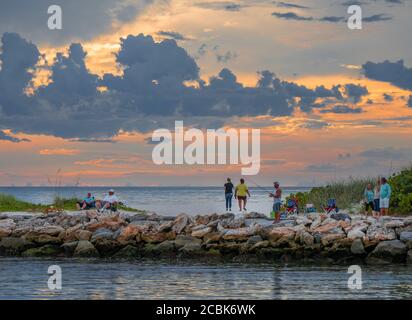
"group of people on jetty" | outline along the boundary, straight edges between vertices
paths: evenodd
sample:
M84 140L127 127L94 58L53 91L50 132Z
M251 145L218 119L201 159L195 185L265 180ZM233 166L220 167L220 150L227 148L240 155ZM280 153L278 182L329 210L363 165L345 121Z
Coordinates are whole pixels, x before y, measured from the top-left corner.
M373 216L380 217L388 214L391 194L391 187L386 178L383 177L378 179L376 184L373 188L371 182L365 188L363 201L365 208L365 214L368 215L370 209ZM228 178L224 186L226 209L227 213L232 211L232 201L233 197L238 200L239 212L245 212L248 197L252 197L250 191L243 178L240 179L240 183L234 186L230 178ZM114 190L110 189L108 193L103 200L96 200L94 196L90 193L81 201L77 202L77 210L97 209L100 213L106 210L116 211L118 206L122 204L116 195ZM267 193L269 197L273 198L273 204L272 211L275 223L281 220L282 202L282 190L278 181L273 182L274 191ZM331 208L338 212L337 206L334 201Z

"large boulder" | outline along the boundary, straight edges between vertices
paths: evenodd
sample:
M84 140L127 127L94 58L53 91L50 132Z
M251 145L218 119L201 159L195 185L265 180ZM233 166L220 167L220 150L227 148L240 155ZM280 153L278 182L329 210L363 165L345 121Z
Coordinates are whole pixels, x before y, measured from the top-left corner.
M296 237L297 237L299 242L303 245L311 247L314 243L314 238L310 233L305 230L302 230L297 232Z
M194 237L198 238L202 238L206 235L212 231L212 228L205 225L199 225L194 228L192 228L192 233L190 234Z
M348 238L351 239L362 239L367 235L364 232L359 229L353 229L355 230L350 230L347 235Z
M97 222L92 222L92 219L91 221L86 227L88 231L94 232L99 229L108 229L114 231L118 230L119 229L123 226L127 225L127 223L122 219L118 216L115 216L111 217L103 217L96 221Z
M22 253L23 258L24 257L50 257L58 255L62 252L61 251L60 247L54 245L48 244L47 244L40 247L27 249L27 250Z
M79 241L73 255L76 257L99 257L99 253L92 243L91 242L82 240L83 241Z
M183 213L177 216L173 223L172 231L173 231L178 235L182 233L189 224L190 222L190 218L187 214L183 214Z
M65 255L68 257L71 257L73 255L76 248L78 244L78 241L74 241L70 242L67 242L61 245L61 248L65 251Z
M191 244L186 244L186 245L179 249L179 254L189 257L191 257L199 255L204 253L200 244L194 243L189 243Z
M384 241L380 242L372 252L368 255L367 262L373 264L387 263L396 262L403 262L406 258L407 249L406 245L402 242L398 240L391 240L389 241Z
M238 241L246 241L248 238L256 233L256 229L252 227L243 227L245 228L231 229L226 229L222 231L221 230L222 238L222 239L227 241L231 240Z
M400 235L400 241L404 242L406 245L408 249L412 249L412 231L402 231Z
M384 223L384 227L387 228L400 228L404 226L404 222L400 220L394 220Z
M273 227L275 228L271 229L267 235L267 239L273 242L274 242L280 239L291 240L295 238L296 232L292 227Z
M208 232L203 238L204 242L207 243L216 242L220 241L222 236L220 232Z
M355 255L362 255L366 254L362 240L358 238L357 238L353 240L351 247L351 253Z
M26 240L40 244L57 244L61 243L65 235L65 230L61 226L53 225L43 225L45 226L36 227L24 235L24 237Z
M33 246L33 243L28 241L27 240L23 238L7 237L3 237L0 241L0 255L10 255L14 256L17 255Z
M179 249L179 248L183 247L188 244L199 244L199 245L203 242L199 239L191 236L179 235L178 235L175 240L174 242L176 247Z
M16 226L16 224L13 219L3 219L1 220L0 221L0 238L10 236L13 230Z
M109 229L105 228L100 228L102 229L98 229L93 233L90 241L93 243L101 242L103 240L112 240L113 238L114 232Z
M167 240L173 240L176 238L176 234L174 231L166 232L159 232L155 230L143 230L141 234L140 235L140 239L145 242L150 243L160 243Z
M393 229L383 228L377 224L375 225L371 225L368 229L366 234L370 241L371 240L376 240L380 241L393 240L397 239L396 233Z
M408 251L407 256L407 263L408 265L412 265L412 249Z
M118 258L133 259L137 257L139 253L139 249L136 247L132 245L127 245L127 246L121 249L112 256L114 258Z
M339 221L333 220L334 221L329 221L325 223L323 223L319 226L313 229L313 233L326 234L341 234L344 232L343 231Z
M125 227L120 229L118 235L116 235L116 241L120 243L121 244L125 244L136 241L136 237L138 237L141 231L139 227L135 225L129 225Z

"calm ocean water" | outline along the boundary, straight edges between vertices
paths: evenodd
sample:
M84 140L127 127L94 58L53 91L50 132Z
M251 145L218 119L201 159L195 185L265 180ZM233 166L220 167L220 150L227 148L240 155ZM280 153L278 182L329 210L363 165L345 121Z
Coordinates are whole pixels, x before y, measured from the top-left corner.
M192 215L200 214L221 213L225 211L225 203L223 187L115 187L118 197L127 205L135 208L153 211L163 215L175 215L183 212ZM76 197L80 198L84 197L87 192L92 192L96 198L103 198L109 187L62 187L58 189L51 187L0 187L0 193L5 193L13 195L20 199L36 203L48 204L53 202L54 197L57 195L65 197ZM256 187L250 186L250 191L252 196L248 201L247 210L270 214L273 201L268 196L267 192L272 191L273 187ZM284 187L283 197L299 191L307 191L311 188L297 187ZM238 207L233 198L233 203L232 210L238 212Z
M254 265L234 264L222 264L216 265L143 262L117 262L63 259L58 260L12 258L0 257L0 299L277 299L412 299L412 276L411 269L404 266L378 267L363 267L362 272L363 288L359 290L348 289L347 283L349 275L345 266L283 266L267 264ZM50 265L59 265L62 270L62 291L49 291L47 284L48 277L47 270Z

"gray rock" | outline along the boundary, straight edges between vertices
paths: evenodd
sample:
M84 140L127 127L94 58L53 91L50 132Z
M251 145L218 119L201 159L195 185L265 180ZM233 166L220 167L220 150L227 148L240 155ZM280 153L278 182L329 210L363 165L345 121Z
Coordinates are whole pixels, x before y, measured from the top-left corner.
M408 265L412 265L412 250L409 250L407 254L407 263Z
M167 240L159 244L157 244L155 250L156 250L160 253L171 253L175 251L176 250L175 241Z
M76 257L99 257L99 253L92 243L88 242L90 241L81 240L83 241L79 241L77 246L75 250L73 255Z
M263 241L263 238L259 235L254 235L256 236L252 236L247 240L246 244L249 245L254 245L259 242Z
M178 235L174 241L175 244L177 248L180 248L188 244L199 244L199 245L203 242L199 239L191 236L179 235Z
M362 255L366 253L363 243L361 239L357 238L352 242L351 249L351 253L355 254L356 255Z
M202 251L201 244L195 243L189 243L179 249L179 253L181 253L185 255L190 256L202 253Z
M412 249L412 231L402 231L400 235L400 241L404 242L408 248L408 249Z
M403 221L399 220L395 220L387 222L384 224L385 228L400 228L404 226L404 225Z
M138 255L139 251L137 247L131 245L127 245L127 246L123 248L117 252L111 257L116 258L128 258L126 259L136 258Z
M358 229L353 229L355 230L350 230L347 235L348 238L351 239L363 239L364 236L365 238L365 233Z
M403 221L404 225L407 226L412 225L412 217L406 217Z
M190 220L189 216L185 214L179 214L174 221L172 229L176 234L180 234L186 227L189 224Z
M203 238L204 236L212 231L212 229L211 227L207 227L203 225L202 224L202 228L197 228L196 230L192 229L193 230L191 234L194 237L199 238Z
M50 257L58 255L61 251L59 247L54 246L54 245L47 244L43 246L38 248L32 248L27 250L22 253L22 256L27 257Z
M30 248L30 247L34 244L29 241L23 238L7 237L5 237L1 239L0 244L0 254L9 255L18 255L22 252Z
M71 256L73 255L75 250L77 246L79 241L71 241L73 242L68 242L61 245L61 248L64 249L66 256L70 257Z
M94 232L91 238L91 242L93 243L102 240L109 240L113 239L114 235L114 232L108 229L104 228L100 228Z
M383 241L379 243L376 247L368 256L367 261L373 263L376 259L391 262L400 262L404 261L406 257L407 249L406 245L402 242L398 240L392 240L388 241Z

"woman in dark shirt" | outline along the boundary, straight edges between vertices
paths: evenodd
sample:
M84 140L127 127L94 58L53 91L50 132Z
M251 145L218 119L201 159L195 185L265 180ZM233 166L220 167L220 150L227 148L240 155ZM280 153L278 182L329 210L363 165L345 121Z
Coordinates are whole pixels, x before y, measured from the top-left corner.
M233 190L234 186L231 182L231 178L227 178L227 183L224 185L225 191L226 207L226 211L231 211L232 204Z

